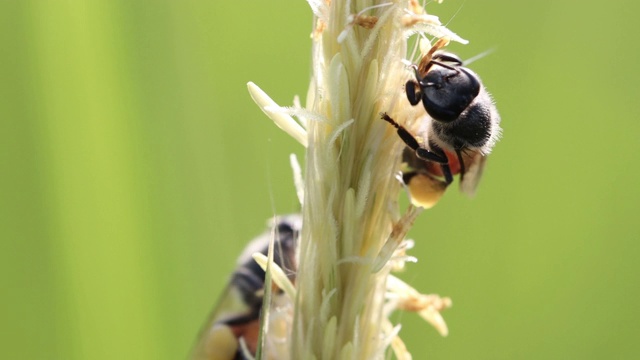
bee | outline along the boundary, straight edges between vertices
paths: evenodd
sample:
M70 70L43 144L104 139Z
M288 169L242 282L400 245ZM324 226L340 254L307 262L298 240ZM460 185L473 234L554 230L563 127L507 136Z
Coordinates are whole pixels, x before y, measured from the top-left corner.
M192 352L191 358L205 360L243 360L247 358L240 344L240 338L244 341L249 352L254 356L257 348L260 328L260 313L262 308L265 279L265 273L259 265L253 259L252 254L259 252L267 256L270 238L275 235L274 252L273 257L274 261L288 276L290 280L294 282L297 265L296 250L302 222L300 215L295 214L284 216L278 216L271 221L270 230L255 238L244 250L237 262L237 267L232 274L229 282L217 305L200 333L196 344ZM276 290L274 297L280 296Z
M415 136L384 112L381 117L397 129L397 133L407 146L403 154L403 160L408 166L410 170L403 172L403 181L408 186L414 202L426 208L432 207L437 202L453 179L454 175L460 175L460 190L470 196L474 195L486 162L486 157L491 151L501 134L500 117L493 101L477 74L465 67L457 55L439 50L447 44L447 40L440 39L423 57L417 65L412 65L416 77L405 84L406 97L412 106L422 103L428 115L423 117L421 133L426 142L422 145Z

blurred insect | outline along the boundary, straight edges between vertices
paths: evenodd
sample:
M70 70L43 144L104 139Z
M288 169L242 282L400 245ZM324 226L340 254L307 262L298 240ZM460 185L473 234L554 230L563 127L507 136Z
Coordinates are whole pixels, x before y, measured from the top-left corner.
M263 302L263 297L265 278L265 273L251 256L257 252L267 255L270 238L275 235L274 252L273 258L275 263L287 273L290 280L294 281L297 262L296 257L297 242L301 228L301 215L295 215L279 216L273 219L270 225L271 229L253 240L244 250L237 262L237 266L232 275L228 285L201 332L192 353L192 359L223 360L242 360L247 359L240 344L241 338L246 345L247 350L254 356L257 348L260 328L260 314ZM279 296L276 290L275 296Z
M440 50L448 41L440 39L423 57L418 65L412 65L415 72L415 79L409 80L405 86L407 98L412 106L422 103L427 113L420 125L425 144L421 144L416 137L385 113L382 118L396 128L398 134L408 147L403 154L403 160L411 170L403 172L403 181L408 186L413 199L418 205L429 208L437 202L453 179L454 175L460 174L460 187L462 192L470 196L474 195L485 165L486 157L491 151L501 133L499 115L492 99L477 74L465 67L458 56Z

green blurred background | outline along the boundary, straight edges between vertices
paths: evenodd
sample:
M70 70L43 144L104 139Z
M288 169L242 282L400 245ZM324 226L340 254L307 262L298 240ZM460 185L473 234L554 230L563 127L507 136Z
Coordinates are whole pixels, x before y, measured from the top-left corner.
M249 98L245 83L254 80L282 105L291 104L294 94L306 94L310 63L311 13L305 1L54 1L2 1L0 8L0 221L2 288L0 358L7 359L183 359L246 242L264 229L264 222L271 214L297 211L288 157L293 151L302 159L303 149L266 119ZM416 359L459 359L636 358L640 352L640 264L638 153L640 122L638 44L640 3L631 1L511 1L447 0L443 5L429 4L428 8L471 44L451 46L464 59L493 48L497 51L472 65L495 96L503 118L504 136L492 155L477 198L470 201L454 191L418 221L411 235L418 242L414 254L420 258L402 277L421 290L452 296L455 306L445 313L451 335L443 339L413 314L401 314L403 336Z

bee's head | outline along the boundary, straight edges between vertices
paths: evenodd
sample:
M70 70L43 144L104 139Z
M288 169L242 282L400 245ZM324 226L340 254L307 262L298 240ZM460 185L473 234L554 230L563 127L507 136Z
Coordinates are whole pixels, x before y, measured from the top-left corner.
M451 67L445 67L435 64L420 82L423 105L430 116L435 120L443 122L450 122L456 120L460 115L473 101L479 93L481 88L480 78L470 70L461 66Z

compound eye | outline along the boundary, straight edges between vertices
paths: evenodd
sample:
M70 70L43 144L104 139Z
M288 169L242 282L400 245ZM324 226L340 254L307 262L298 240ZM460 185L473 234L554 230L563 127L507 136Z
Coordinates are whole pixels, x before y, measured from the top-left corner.
M450 69L437 66L430 70L422 81L423 87L422 100L426 110L433 119L444 122L449 122L457 119L460 115L471 103L479 93L480 89L480 83L478 77L468 69L461 67Z

